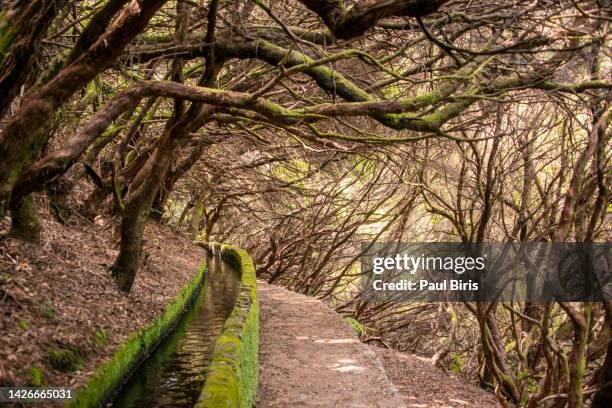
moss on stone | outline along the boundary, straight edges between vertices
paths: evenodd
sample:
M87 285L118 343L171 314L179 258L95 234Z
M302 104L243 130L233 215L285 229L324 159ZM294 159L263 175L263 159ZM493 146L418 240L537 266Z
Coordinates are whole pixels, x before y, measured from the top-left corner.
M241 288L233 310L226 322L222 334L216 343L206 380L195 408L251 408L254 404L259 378L259 313L255 269L251 258L245 251L231 246L215 244L200 244L214 250L220 250L223 260L237 269L241 272Z

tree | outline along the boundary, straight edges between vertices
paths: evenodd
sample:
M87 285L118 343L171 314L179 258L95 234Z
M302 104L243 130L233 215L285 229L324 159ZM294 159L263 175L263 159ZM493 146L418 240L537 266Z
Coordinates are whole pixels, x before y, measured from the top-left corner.
M33 2L10 1L0 14L3 67L0 76L0 113L3 117L0 141L0 215L13 217L13 234L37 240L36 208L45 192L55 205L91 218L106 211L120 216L121 244L112 271L120 289L128 292L138 275L144 226L151 218L172 224L200 238L236 242L253 253L261 277L306 294L327 298L340 311L378 331L365 336L404 349L415 348L444 366L451 357L469 362L465 376L497 389L500 400L531 406L564 400L578 407L595 393L594 401L605 401L610 359L601 351L610 339L604 304L431 304L408 309L396 302L373 304L356 291L363 242L402 240L593 242L608 240L610 101L609 19L605 3L591 0L522 2L387 0L349 2L320 0L250 1L246 0L178 1L137 0L75 1L73 16L67 19L67 2L42 0ZM73 196L76 184L89 192L78 208L57 196ZM574 332L568 339L558 332L564 324Z

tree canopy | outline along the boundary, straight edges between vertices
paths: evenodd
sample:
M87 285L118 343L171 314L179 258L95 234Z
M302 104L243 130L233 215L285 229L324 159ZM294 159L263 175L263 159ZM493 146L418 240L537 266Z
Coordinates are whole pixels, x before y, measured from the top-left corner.
M573 408L589 398L603 406L612 398L611 309L609 304L435 305L370 304L356 289L363 241L494 241L609 241L611 103L610 2L605 0L538 1L382 0L174 0L3 0L0 12L0 217L14 235L36 242L41 229L36 212L45 206L65 224L75 215L92 220L103 212L120 217L120 252L111 270L120 290L130 291L142 258L143 232L147 219L161 220L200 239L234 242L252 252L260 277L313 296L328 298L339 311L373 329L377 340L432 355L436 361L466 361L465 375L497 390L500 400L532 407L562 399ZM436 329L414 331L436 320ZM562 332L565 324L574 328L571 337Z

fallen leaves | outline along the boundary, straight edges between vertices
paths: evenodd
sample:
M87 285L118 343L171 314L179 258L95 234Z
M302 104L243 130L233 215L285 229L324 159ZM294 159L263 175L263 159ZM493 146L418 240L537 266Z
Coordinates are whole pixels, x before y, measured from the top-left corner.
M132 293L127 295L117 290L108 269L117 253L113 230L117 221L98 217L95 224L81 224L71 227L56 222L51 216L44 215L42 244L37 247L6 237L0 238L0 344L0 386L25 386L32 383L34 377L49 386L81 386L102 361L110 357L131 332L149 323L162 311L164 306L195 273L203 253L191 241L168 228L157 224L147 226L148 243L145 249L150 255L149 263L138 274ZM63 372L53 367L49 358L49 348L59 349L76 349L82 354L82 362L71 372ZM105 345L99 342L100 333L104 333Z

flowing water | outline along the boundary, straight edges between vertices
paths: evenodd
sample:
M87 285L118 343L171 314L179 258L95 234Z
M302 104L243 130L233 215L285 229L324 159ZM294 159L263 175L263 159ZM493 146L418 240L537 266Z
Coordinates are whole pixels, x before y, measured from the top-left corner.
M206 377L207 370L215 343L222 331L223 326L233 307L240 287L239 272L216 257L209 257L205 284L192 305L173 331L138 369L121 389L115 400L107 406L124 408L135 407L149 408L162 407L192 407L197 400Z

